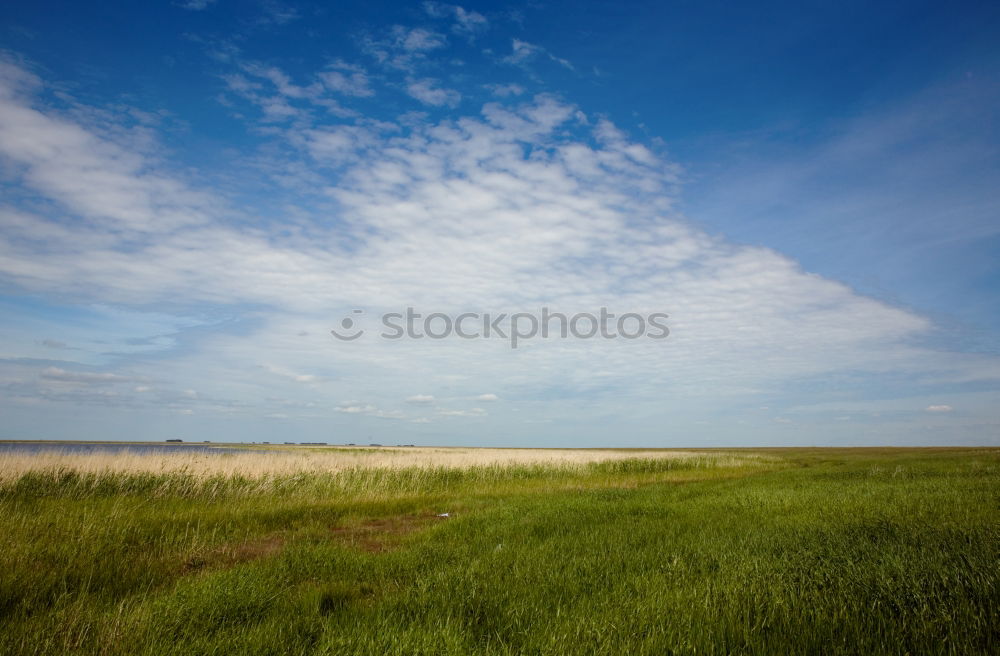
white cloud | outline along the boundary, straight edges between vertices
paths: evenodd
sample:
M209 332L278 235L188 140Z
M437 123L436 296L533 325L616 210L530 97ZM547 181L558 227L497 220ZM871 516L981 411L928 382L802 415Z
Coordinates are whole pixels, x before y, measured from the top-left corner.
M145 232L168 231L205 222L220 209L207 194L196 192L171 177L150 171L147 159L140 153L143 145L121 141L131 135L104 135L51 112L38 111L30 103L35 81L28 73L0 76L0 153L16 180L46 197L56 200L81 217L117 230Z
M363 50L381 64L391 69L411 71L426 62L428 53L443 48L448 44L445 35L423 28L409 28L395 24L384 37L377 38L369 36L364 40Z
M215 0L184 0L177 5L185 9L197 11L203 10L217 1Z
M263 25L283 25L298 19L302 16L297 9L277 0L261 0L260 5L262 12L257 22Z
M457 34L462 34L468 36L474 36L486 30L489 25L488 19L478 12L467 10L460 6L436 2L425 2L424 7L427 14L435 18L451 18L455 21L451 30Z
M481 14L474 11L469 11L459 6L454 7L456 22L455 31L464 33L473 34L484 31L488 27L489 21Z
M305 87L294 84L288 75L276 67L263 65L255 62L243 64L243 70L252 76L270 81L281 96L293 99L315 98L321 94L322 90L319 84L315 83Z
M437 409L437 414L441 416L452 417L473 417L484 416L487 414L485 410L481 408L474 408L467 410L443 409Z
M446 42L444 36L422 28L407 29L397 25L394 29L394 35L397 39L398 45L408 51L425 51L432 50L444 47Z
M417 404L426 404L433 403L436 398L432 395L417 394L406 398L406 403Z
M327 88L333 91L350 96L359 97L369 97L374 95L368 75L363 68L338 61L332 65L333 70L325 71L319 74L319 77Z
M47 367L40 374L41 378L46 380L70 383L103 385L134 381L136 378L106 372L98 373L82 371L69 371L56 367Z
M512 53L504 59L507 63L520 64L532 58L545 51L541 47L515 38L512 41Z
M431 1L425 1L423 5L425 12L430 16L436 18L441 18L448 17L451 13L452 6L444 3Z
M488 84L484 86L496 96L501 98L505 98L513 96L520 96L525 92L524 88L517 84L512 83L508 84Z
M338 412L349 414L357 414L374 412L378 409L372 405L369 404L365 405L352 405L338 406L334 409Z
M314 383L321 382L322 378L316 375L299 373L292 371L285 367L277 365L268 364L263 366L266 370L275 375L298 383L305 383L309 384Z
M534 44L514 38L512 39L511 54L502 59L503 62L516 65L524 65L540 56L543 56L556 63L570 70L574 70L572 63L565 59L556 56L550 53L544 48L538 45Z
M406 419L405 415L401 412L397 410L383 410L372 404L354 404L352 405L342 405L335 408L335 412L353 415L361 415L383 419Z
M475 397L475 400L489 402L496 401L500 398L496 394L486 393L487 394L482 394Z
M410 96L425 104L437 107L446 106L453 107L457 106L461 99L461 95L457 91L443 88L437 86L439 81L429 78L410 80L407 85L407 91Z
M311 130L307 130L298 135L294 141L304 143L312 157L319 161L326 161L338 163L353 161L361 151L373 145L378 135L368 128L348 125L336 125Z
M240 67L240 72L223 75L227 90L255 105L262 113L261 120L267 123L281 123L293 121L308 121L313 113L320 112L343 118L354 116L354 112L345 108L327 92L333 92L348 96L361 97L372 95L367 75L363 69L339 61L330 66L334 69L320 72L307 84L297 84L287 73L276 67L254 62L243 62Z
M953 411L953 407L949 405L945 405L930 405L925 408L926 412L939 413L947 413Z

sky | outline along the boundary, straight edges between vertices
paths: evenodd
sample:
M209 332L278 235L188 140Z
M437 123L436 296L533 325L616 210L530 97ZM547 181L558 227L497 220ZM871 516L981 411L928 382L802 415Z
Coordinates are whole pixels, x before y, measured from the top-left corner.
M474 2L310 2L287 0L191 0L89 3L42 1L0 5L0 439L162 440L555 447L675 447L825 445L1000 445L1000 4L985 2Z

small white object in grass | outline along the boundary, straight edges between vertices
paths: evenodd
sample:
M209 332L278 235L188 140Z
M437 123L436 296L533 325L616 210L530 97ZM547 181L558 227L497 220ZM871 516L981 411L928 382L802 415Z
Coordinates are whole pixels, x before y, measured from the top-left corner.
M437 514L437 517L446 518L450 517L450 513L446 513L448 512L445 513Z

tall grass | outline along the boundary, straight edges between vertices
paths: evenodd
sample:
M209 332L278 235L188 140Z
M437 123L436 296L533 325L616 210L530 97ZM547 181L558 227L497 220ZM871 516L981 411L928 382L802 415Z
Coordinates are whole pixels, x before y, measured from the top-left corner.
M100 451L86 452L61 450L57 447L30 452L12 450L0 452L0 481L9 481L29 472L67 470L84 473L101 473L190 474L196 476L232 476L255 478L308 473L327 473L353 469L448 468L459 469L482 466L551 465L576 465L622 459L686 460L701 457L698 452L667 450L606 450L462 448L413 447L405 448L324 448L286 447L248 448L240 452L202 450L194 451L180 446L174 451L153 453L127 449L117 452ZM755 457L745 454L744 460Z
M192 468L189 454L132 456L118 463L111 454L41 454L31 466L22 465L22 455L0 480L0 498L84 497L99 496L140 495L147 498L178 497L209 499L241 495L301 495L376 498L404 494L437 493L476 487L491 489L526 483L555 483L587 479L588 484L626 484L624 475L655 474L682 471L765 467L776 460L746 453L741 455L661 452L640 452L647 457L627 457L627 452L565 452L536 453L528 450L507 450L499 460L494 453L470 459L466 454L441 458L442 464L428 463L426 452L414 454L407 467L404 460L374 458L363 465L322 454L315 457L322 465L296 454L291 461L261 453L211 456L222 461ZM251 466L229 467L228 458L250 458ZM478 464L459 464L468 460ZM545 459L554 453L556 459Z

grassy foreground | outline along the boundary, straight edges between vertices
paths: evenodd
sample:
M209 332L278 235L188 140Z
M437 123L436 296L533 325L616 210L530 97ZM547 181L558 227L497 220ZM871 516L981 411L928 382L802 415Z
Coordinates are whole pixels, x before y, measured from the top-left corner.
M631 459L577 464L489 465L461 468L358 468L336 472L249 477L161 473L27 472L0 482L0 654L873 654L1000 653L1000 450L918 450L782 450L719 453L680 459Z

